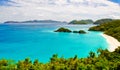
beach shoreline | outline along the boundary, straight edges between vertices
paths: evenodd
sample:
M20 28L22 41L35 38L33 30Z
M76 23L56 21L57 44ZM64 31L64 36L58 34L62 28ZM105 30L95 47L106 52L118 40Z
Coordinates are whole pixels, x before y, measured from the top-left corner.
M103 34L101 35L105 38L109 45L108 48L109 51L111 52L115 51L116 47L117 49L119 45L120 47L120 42L116 39L113 37L106 34Z

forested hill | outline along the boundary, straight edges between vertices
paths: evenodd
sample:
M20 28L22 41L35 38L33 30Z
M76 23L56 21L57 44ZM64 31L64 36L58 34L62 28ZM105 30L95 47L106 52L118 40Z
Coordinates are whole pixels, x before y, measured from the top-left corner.
M118 39L119 42L120 40L120 20L112 20L111 22L107 22L99 25L97 26L92 27L88 30L93 31L102 31L106 34L112 36L117 39Z
M100 24L108 22L110 22L114 19L109 19L105 18L107 19L101 19L97 20L92 24Z
M93 20L89 19L87 20L74 20L68 23L71 24L93 24L95 22Z

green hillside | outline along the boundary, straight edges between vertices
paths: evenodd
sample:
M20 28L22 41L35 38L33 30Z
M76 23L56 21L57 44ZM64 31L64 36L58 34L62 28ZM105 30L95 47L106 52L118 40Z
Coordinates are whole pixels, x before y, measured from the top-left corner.
M104 33L109 35L112 36L120 41L120 20L112 20L114 21L104 23L97 26L92 27L88 30L91 31L103 31Z
M110 22L114 19L109 19L105 18L107 19L100 19L95 21L94 24L100 24L108 22Z
M92 24L93 22L94 21L89 19L87 20L74 20L68 23L71 24Z

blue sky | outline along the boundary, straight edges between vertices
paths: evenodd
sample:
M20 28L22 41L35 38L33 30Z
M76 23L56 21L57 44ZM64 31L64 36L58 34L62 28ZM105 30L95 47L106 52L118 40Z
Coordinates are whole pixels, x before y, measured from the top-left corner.
M8 6L10 5L6 3L9 2L13 2L10 0L0 0L0 5L3 6ZM110 0L110 1L120 4L120 0ZM68 1L69 3L69 0Z
M14 1L8 0L0 0L0 6L11 6L13 5L8 3L16 3Z
M120 0L110 0L110 1L120 4Z
M0 0L0 5L3 5L1 6L6 5L6 3L10 0Z
M120 0L0 0L0 22L15 20L20 21L26 20L43 19L49 20L50 19L58 20L63 21L70 21L76 19L78 20L83 19L91 19L95 20L103 18L111 18L120 19Z

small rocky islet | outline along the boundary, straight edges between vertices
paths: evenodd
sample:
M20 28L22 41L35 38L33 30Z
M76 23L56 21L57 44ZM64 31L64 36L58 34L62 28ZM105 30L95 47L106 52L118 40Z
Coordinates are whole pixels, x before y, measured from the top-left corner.
M73 31L67 28L61 27L54 31L55 32L61 32L74 33L85 34L87 33L83 30L75 31Z

